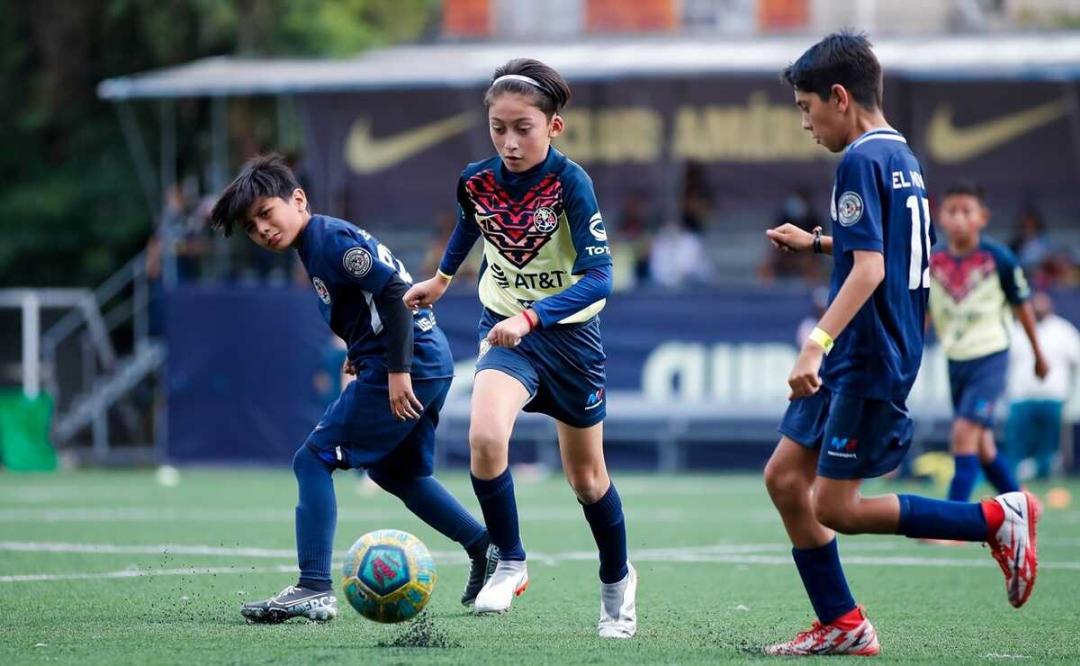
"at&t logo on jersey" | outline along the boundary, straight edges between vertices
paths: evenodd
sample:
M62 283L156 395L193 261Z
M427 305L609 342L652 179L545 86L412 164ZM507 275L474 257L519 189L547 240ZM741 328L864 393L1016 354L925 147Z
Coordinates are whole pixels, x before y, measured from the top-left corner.
M319 277L313 277L312 282L315 290L321 300L327 305L331 305L331 296L324 282Z
M533 226L536 231L543 233L548 233L554 230L557 226L558 220L553 210L549 207L538 207L533 214Z

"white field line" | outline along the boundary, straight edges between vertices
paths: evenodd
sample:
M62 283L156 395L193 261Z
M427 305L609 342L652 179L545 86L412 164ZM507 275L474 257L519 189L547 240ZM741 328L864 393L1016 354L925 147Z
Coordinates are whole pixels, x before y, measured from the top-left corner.
M639 550L632 553L634 562L683 563L788 566L792 563L785 544L722 544L713 546ZM244 548L233 549L205 546L166 546L118 546L87 544L0 542L0 550L28 552L64 552L130 554L169 554L250 556L254 553L262 553L261 557L292 557L292 551ZM275 567L257 567L247 566L159 569L134 567L114 572L90 572L55 574L0 575L0 583L60 581L165 576L289 572L296 572L296 566L282 565ZM853 555L844 557L844 565L867 566L952 567L978 567L995 566L990 557L973 559ZM596 561L595 550L546 554L530 553L530 561L548 564L571 561ZM437 551L432 553L437 561L444 563L463 563L465 559L461 551ZM1080 562L1041 562L1039 568L1080 572ZM779 554L765 554L761 551L773 551Z
M245 523L258 522L291 522L296 518L293 509L188 509L124 507L102 508L0 509L0 523L26 523L155 522ZM558 522L583 520L581 509L569 508L563 509L525 509L519 513L523 521L545 521ZM680 510L660 509L626 510L628 520L655 522L670 522L688 519L686 512ZM359 520L381 520L386 518L388 510L371 510L339 509L338 521Z

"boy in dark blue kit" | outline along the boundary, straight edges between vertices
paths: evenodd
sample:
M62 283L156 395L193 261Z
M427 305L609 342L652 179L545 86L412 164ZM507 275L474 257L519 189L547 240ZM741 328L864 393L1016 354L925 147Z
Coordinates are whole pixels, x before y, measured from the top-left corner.
M402 263L370 234L344 221L310 213L305 194L280 156L270 155L251 159L220 197L211 214L212 225L228 236L236 224L259 246L279 253L296 248L319 298L319 309L333 332L348 343L347 371L357 376L329 408L294 457L293 467L300 489L295 521L300 580L270 599L244 604L241 613L250 622L280 622L296 616L321 621L333 619L338 611L330 574L337 506L331 474L335 469L364 468L378 485L401 499L416 516L466 549L472 564L462 603L471 605L495 564L487 531L432 475L435 427L452 380L453 366L449 346L430 309L408 310L401 299L412 279Z
M782 78L793 87L803 126L825 149L844 154L838 166L831 202L834 237L822 237L820 227L812 234L787 223L766 233L781 250L833 254L834 260L829 306L802 349L788 380L791 402L778 429L782 437L765 470L765 483L793 544L793 557L818 619L791 641L765 647L767 655L879 654L880 647L876 631L852 597L840 563L835 532L901 534L910 537L988 542L1005 575L1009 603L1018 608L1028 600L1035 581L1037 502L1025 492L1011 492L980 503L942 501L911 495L861 496L861 481L894 470L909 448L913 427L905 403L921 363L929 281L929 256L933 238L926 189L920 165L901 134L888 125L882 111L882 71L868 41L860 35L844 32L825 37L785 70Z

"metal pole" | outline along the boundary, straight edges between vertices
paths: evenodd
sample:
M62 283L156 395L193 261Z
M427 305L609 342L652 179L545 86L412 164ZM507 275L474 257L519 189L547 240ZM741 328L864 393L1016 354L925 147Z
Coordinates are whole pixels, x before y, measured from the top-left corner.
M127 103L121 102L115 105L127 146L135 163L136 174L147 203L151 215L155 216L159 213L158 204L159 199L156 192L152 175L153 169L151 161L136 120L130 107Z
M29 291L23 296L22 306L23 393L27 399L34 399L39 395L41 382L40 351L40 301L38 296L34 291Z

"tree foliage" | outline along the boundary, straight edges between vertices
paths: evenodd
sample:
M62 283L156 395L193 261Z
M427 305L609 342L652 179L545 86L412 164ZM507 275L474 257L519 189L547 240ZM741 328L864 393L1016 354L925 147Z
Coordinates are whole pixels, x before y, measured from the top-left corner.
M156 215L139 188L136 167L128 152L114 107L96 97L96 86L104 79L175 65L213 55L343 57L366 49L421 38L438 12L436 0L32 0L9 0L0 4L0 124L0 211L0 235L0 286L95 285L140 249L152 232ZM179 108L187 135L181 137L181 147L204 144L207 121L198 101ZM157 145L155 105L140 102L136 109L149 150L156 155ZM198 154L190 154L181 169L200 176Z

